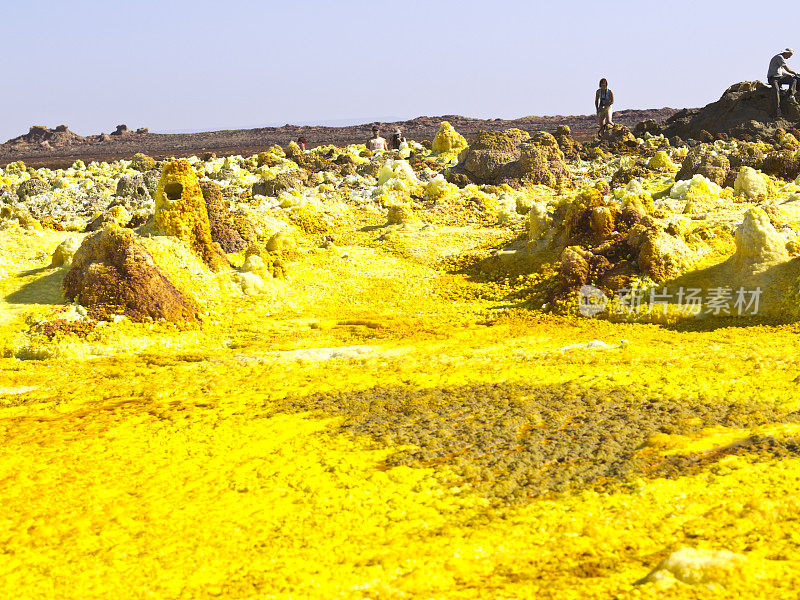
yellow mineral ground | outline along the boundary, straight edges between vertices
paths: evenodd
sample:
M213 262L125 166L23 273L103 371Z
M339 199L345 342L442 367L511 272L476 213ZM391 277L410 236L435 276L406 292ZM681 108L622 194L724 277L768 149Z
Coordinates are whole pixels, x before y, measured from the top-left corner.
M129 229L170 284L197 304L197 322L133 321L122 314L64 301L62 284L91 219L111 210L119 180L141 176L144 159L29 171L15 163L1 170L0 225L0 596L26 599L193 598L361 599L484 598L796 598L800 580L800 408L798 339L800 184L738 168L723 187L699 173L679 182L662 156L636 175L638 157L566 158L574 187L448 184L428 150L412 142L410 154L368 157L363 146L308 150L301 158L309 180L271 196L259 185L298 168L280 147L252 156L168 161L152 190L126 199ZM255 239L244 251L225 255L211 243L199 180L218 183L225 210L251 223ZM42 183L22 201L15 191L34 174ZM658 147L677 168L688 149ZM719 149L735 159L737 145ZM638 293L639 305L618 291ZM643 141L637 151L656 158Z

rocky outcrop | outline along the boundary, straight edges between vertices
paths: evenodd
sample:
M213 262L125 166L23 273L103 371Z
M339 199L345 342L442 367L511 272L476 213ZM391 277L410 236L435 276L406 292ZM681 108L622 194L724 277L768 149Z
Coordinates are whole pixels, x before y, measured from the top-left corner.
M766 173L778 177L790 180L797 178L800 174L800 153L787 150L769 152L765 157L762 164L762 170Z
M72 265L65 277L63 284L65 297L101 313L122 314L134 321L142 321L148 318L179 322L193 322L197 320L197 308L194 302L182 294L160 271L155 264L151 255L133 232L112 224L85 239L72 258Z
M662 133L668 137L678 136L684 139L693 139L703 141L704 135L718 136L722 134L742 140L769 139L778 128L788 129L800 120L800 104L794 99L782 97L782 105L783 119L775 119L774 92L765 84L759 81L748 81L732 85L723 94L719 100L699 109L683 109L655 127L649 122L646 127L651 133Z
M560 182L570 179L569 171L564 161L564 155L553 136L545 132L538 132L532 140L528 133L517 129L511 129L500 132L479 132L474 142L460 153L458 165L448 172L448 180L457 183L495 184L508 184L516 187L527 184L544 184L554 187Z
M85 141L85 138L74 133L65 125L60 125L53 129L48 129L47 127L39 125L31 126L28 133L9 140L5 144L18 147L31 146L41 146L45 144L51 148L59 148L68 146Z

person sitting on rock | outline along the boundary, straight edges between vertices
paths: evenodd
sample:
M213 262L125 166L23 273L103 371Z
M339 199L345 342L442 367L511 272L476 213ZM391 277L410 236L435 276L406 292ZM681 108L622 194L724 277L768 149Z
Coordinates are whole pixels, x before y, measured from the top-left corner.
M406 138L402 134L401 128L397 128L394 133L392 137L391 144L391 148L396 150L400 148L400 145L404 142L406 142Z
M789 67L786 62L793 54L792 48L787 48L782 52L775 55L770 61L768 70L767 79L769 86L774 89L776 105L776 117L781 118L782 116L780 97L780 89L782 85L790 85L789 97L793 97L796 93L798 80L800 80L800 75Z
M380 136L380 130L378 126L373 126L372 131L373 137L369 139L366 145L368 149L374 152L379 151L386 151L388 148L386 140Z
M596 92L595 100L595 104L600 126L598 135L602 134L606 128L613 125L612 118L612 111L611 107L614 101L614 96L612 91L608 89L608 84L606 78L602 78L599 83L599 88Z

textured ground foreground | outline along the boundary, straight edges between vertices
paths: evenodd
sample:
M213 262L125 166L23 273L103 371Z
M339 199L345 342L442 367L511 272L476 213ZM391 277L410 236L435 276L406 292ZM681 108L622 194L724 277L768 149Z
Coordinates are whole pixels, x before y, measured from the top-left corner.
M537 311L552 268L522 274L470 268L529 233L528 219L502 218L487 199L498 192L469 190L470 202L453 192L445 211L421 202L393 226L391 198L414 193L398 184L357 204L358 191L318 189L311 204L268 205L241 195L258 227L291 226L298 247L284 252L285 280L246 276L244 253L230 254L231 269L212 272L172 237L140 238L175 286L194 295L204 317L201 325L80 318L79 308L64 302L60 287L68 269L49 265L66 232L6 222L0 234L0 520L0 596L11 598L760 598L795 598L800 580L800 401L796 325L763 319L666 320L667 324L619 323ZM712 204L709 219L734 224L757 202L695 196ZM723 262L735 251L731 236L702 267ZM675 173L641 178L644 186L661 185ZM603 339L611 348L566 348ZM241 184L233 175L221 183L224 190ZM550 193L539 188L524 193L540 198Z

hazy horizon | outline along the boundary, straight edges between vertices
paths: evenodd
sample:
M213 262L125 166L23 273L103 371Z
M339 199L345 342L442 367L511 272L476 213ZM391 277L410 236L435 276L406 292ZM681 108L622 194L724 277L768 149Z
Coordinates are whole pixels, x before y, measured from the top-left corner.
M661 8L628 1L602 3L581 1L559 5L497 1L488 10L484 2L443 0L432 5L412 0L402 4L346 0L333 4L312 1L300 5L266 1L257 5L231 0L222 7L208 0L160 2L148 0L125 6L88 0L65 4L45 0L7 6L3 25L6 48L26 48L21 60L7 59L0 141L26 133L31 125L66 126L82 135L113 131L118 123L155 132L198 132L297 124L356 124L452 114L481 118L591 114L598 78L607 77L616 97L616 110L702 106L713 101L733 82L764 78L770 57L787 46L800 46L795 30L800 8L782 6L780 20L743 2L671 2L668 15ZM788 62L800 71L800 57Z

